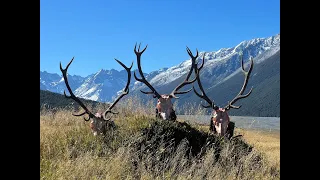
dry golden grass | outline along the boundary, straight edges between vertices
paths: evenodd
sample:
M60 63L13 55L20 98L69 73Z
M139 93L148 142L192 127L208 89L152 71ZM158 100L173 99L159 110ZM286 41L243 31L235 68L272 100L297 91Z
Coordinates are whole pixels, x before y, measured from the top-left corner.
M279 166L280 168L280 132L278 131L270 131L256 130L252 130L236 129L236 133L241 134L243 135L247 142L254 146L255 147L264 154L266 155L269 162L273 163Z
M135 99L126 99L127 108L118 108L120 115L114 118L116 124L119 128L116 135L104 137L94 137L90 131L89 124L79 117L72 116L70 111L64 110L59 110L54 114L47 111L40 112L40 178L43 179L129 179L280 179L280 163L278 163L280 158L277 154L279 151L279 140L275 134L271 136L260 132L250 131L246 131L237 129L236 133L243 134L246 141L254 145L254 150L246 156L242 157L237 165L232 164L233 158L230 153L234 147L228 144L222 149L221 156L221 163L214 162L214 150L208 150L203 158L199 159L192 159L190 166L185 166L190 162L177 151L168 162L172 167L162 172L150 172L149 157L148 153L142 152L146 157L144 161L140 161L136 167L132 165L132 160L135 156L133 151L127 146L129 141L135 140L141 129L148 127L154 120L154 108L151 102L144 104L139 102ZM261 152L264 153L261 167L254 167L256 159ZM208 131L207 127L198 125L193 126L203 131Z

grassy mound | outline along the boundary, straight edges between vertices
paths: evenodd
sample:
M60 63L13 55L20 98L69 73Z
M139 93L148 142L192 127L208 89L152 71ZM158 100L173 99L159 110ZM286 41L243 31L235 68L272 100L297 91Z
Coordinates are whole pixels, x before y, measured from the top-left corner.
M129 102L124 110L119 109L120 115L114 118L117 129L104 137L99 136L94 137L89 127L89 123L84 121L80 118L72 116L70 110L59 110L53 114L47 111L40 112L40 179L280 179L280 169L267 163L262 155L241 139L228 140L205 132L198 127L187 123L156 120L151 115L154 108L146 109L141 108L136 103L132 106L128 106Z
M201 131L193 127L189 124L185 122L180 122L166 121L158 120L160 121L155 121L148 127L141 130L141 136L138 141L136 145L138 150L154 151L165 145L161 148L170 149L175 151L180 143L186 143L187 146L185 150L186 150L192 158L196 156L201 157L205 151L209 148L214 148L216 152L218 159L221 149L225 143L231 143L236 146L239 152L246 152L246 156L252 149L252 147L243 141L238 139L234 139L230 141L224 138Z
M201 165L205 159L212 163L206 164L212 167L217 166L222 166L226 167L225 170L237 166L243 158L247 157L252 151L252 146L249 145L242 140L236 138L231 140L206 133L195 128L184 122L177 122L158 120L151 123L149 127L142 129L140 135L134 137L130 142L130 146L132 151L131 158L136 174L140 174L138 167L143 164L145 169L150 172L156 177L161 176L165 172L170 172L170 178L174 177L184 169L190 168L196 164ZM258 155L256 155L253 160L252 169L256 169L262 167L262 158Z

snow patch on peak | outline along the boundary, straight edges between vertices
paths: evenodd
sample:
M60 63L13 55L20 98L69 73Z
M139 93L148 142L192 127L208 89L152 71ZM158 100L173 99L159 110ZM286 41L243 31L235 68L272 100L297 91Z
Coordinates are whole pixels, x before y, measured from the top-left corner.
M273 54L280 49L280 34L271 37L265 38L258 38L246 41L243 41L234 47L226 48L222 48L217 51L206 52L205 57L205 65L203 69L203 72L213 75L212 73L216 73L216 78L221 80L232 73L240 65L239 58L241 51L246 62L251 55L254 58L258 57L257 63L261 62L269 56ZM191 59L188 59L175 66L171 67L164 71L160 72L151 79L147 80L154 86L160 86L168 84L181 77L185 75L188 71L191 65ZM205 52L200 52L198 57L196 61L198 65L202 63L202 59ZM135 87L133 89L142 83L136 82L134 83ZM266 57L262 58L263 55L266 55Z

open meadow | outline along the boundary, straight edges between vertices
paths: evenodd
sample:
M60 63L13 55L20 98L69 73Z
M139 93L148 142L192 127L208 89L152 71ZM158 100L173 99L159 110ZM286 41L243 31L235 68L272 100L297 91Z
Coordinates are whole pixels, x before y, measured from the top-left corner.
M270 131L255 129L235 128L235 134L244 136L230 140L225 140L209 133L207 125L185 122L182 117L178 116L179 122L172 122L155 119L153 102L139 104L135 98L126 98L116 106L120 114L112 116L118 129L109 133L105 137L93 135L89 127L89 122L85 122L82 117L74 117L71 110L63 109L52 111L45 109L40 109L40 179L47 179L163 179L262 179L280 179L280 136L279 131ZM93 108L104 110L104 105Z

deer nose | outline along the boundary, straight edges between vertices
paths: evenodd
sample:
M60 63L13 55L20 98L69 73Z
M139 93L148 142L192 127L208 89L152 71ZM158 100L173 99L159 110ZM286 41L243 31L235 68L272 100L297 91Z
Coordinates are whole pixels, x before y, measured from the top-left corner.
M167 114L165 113L160 113L161 117L165 120L168 120Z

